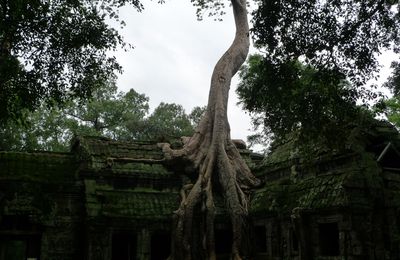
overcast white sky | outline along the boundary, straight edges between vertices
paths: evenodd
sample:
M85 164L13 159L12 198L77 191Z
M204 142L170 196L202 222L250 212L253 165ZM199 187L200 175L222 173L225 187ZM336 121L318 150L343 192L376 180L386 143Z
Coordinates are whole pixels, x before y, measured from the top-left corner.
M194 8L188 0L171 0L161 5L154 1L145 1L145 11L138 13L129 7L125 7L121 10L120 17L128 24L121 32L127 42L136 47L128 52L119 52L115 54L119 62L123 66L124 72L119 78L117 83L120 90L127 91L133 87L137 92L146 94L150 99L150 105L152 110L161 102L182 104L188 114L194 106L206 106L212 69L219 58L229 46L234 36L234 22L230 9L222 22L217 22L210 18L205 17L204 21L197 21ZM232 82L229 102L228 115L231 127L231 138L246 140L251 125L249 116L236 105L238 101L235 92L237 82L237 76ZM381 59L387 68L392 58L391 54L385 54ZM387 78L389 72L386 68L381 74L382 79Z
M120 17L128 24L121 32L127 42L132 43L135 48L127 52L117 52L116 56L119 62L123 67L124 73L120 75L117 83L120 90L126 91L133 87L137 92L146 94L150 99L151 110L155 108L161 102L182 104L188 114L193 107L206 105L212 71L216 62L232 42L234 35L234 22L230 9L222 22L218 22L206 17L203 21L197 21L195 10L189 1L171 0L161 5L155 1L145 3L145 9L141 14L126 6L121 10ZM232 81L228 111L232 138L245 140L251 126L249 117L236 105L237 101L235 91L237 83L237 78Z

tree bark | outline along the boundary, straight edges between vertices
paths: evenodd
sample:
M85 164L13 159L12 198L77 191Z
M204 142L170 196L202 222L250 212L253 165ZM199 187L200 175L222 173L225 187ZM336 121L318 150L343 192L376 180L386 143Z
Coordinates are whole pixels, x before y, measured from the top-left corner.
M245 60L249 50L249 30L247 18L246 0L231 0L236 27L236 33L233 43L216 64L212 76L207 109L193 136L186 140L182 149L173 151L168 144L161 144L168 159L183 157L191 162L198 173L197 180L192 184L185 185L181 192L182 200L179 208L175 212L174 220L173 245L171 259L216 259L214 231L215 208L214 199L216 182L221 191L226 209L229 214L232 227L232 237L231 259L241 259L240 251L243 229L248 212L249 192L251 187L258 185L259 181L254 177L235 146L230 137L230 128L227 116L227 107L231 80ZM193 216L200 209L203 221L199 224L201 245L194 245L192 234L194 229ZM201 247L202 256L193 253L193 247Z

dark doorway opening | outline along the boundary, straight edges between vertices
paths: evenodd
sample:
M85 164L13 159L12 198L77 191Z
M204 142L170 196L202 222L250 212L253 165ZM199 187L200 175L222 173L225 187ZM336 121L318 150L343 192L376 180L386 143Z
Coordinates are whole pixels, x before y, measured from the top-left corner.
M136 258L136 254L137 242L136 235L129 233L115 233L112 237L112 260L135 260Z
M263 253L267 252L267 244L266 227L264 226L256 226L255 229L255 247L256 253Z
M232 242L232 236L233 238L232 231L229 229L216 229L215 232L215 249L217 256L217 260L222 260L229 259L229 257L231 252Z
M340 254L339 241L339 235L338 224L339 223L336 222L332 223L320 223L318 227L319 227L319 239L320 251L320 255L325 256L337 256Z
M163 230L158 230L160 231L156 231L152 234L151 241L151 260L163 260L167 259L170 255L171 251L171 236L170 232Z
M291 241L292 251L295 252L299 251L299 243L296 233L293 229L290 229Z
M6 236L0 236L0 260L24 260L28 259L33 260L40 260L40 255L41 239L40 235L18 235L16 236L12 235Z

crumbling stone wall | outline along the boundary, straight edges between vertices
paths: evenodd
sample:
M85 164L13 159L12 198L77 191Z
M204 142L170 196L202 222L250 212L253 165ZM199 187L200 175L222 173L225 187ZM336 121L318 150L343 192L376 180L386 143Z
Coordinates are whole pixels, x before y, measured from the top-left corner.
M75 139L70 153L48 153L44 152L28 153L0 152L0 260L18 252L26 252L14 257L27 257L56 260L164 259L168 254L173 212L179 207L181 187L192 177L185 174L184 164L167 162L156 143L146 142L122 143L103 138L86 137ZM398 134L389 129L378 125L366 134L365 145L350 146L347 150L334 153L326 153L326 149L319 149L312 160L301 158L290 141L278 146L265 160L242 147L242 154L257 176L264 181L264 185L254 191L251 202L249 231L254 239L247 241L249 253L254 259L365 259L396 259L400 251L400 160ZM226 221L223 198L216 196L217 215L216 220L216 233L224 243L218 244L221 259L225 256L224 248L229 247L229 226Z

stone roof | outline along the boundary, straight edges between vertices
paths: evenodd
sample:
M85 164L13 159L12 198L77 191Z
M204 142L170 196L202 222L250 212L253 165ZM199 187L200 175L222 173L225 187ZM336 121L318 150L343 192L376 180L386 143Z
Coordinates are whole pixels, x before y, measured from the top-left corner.
M136 191L128 192L103 191L96 194L102 197L103 202L101 210L101 216L122 218L155 219L170 219L174 210L176 210L179 206L179 201L180 197L178 192L164 192L149 190Z
M373 120L368 128L362 129L354 129L353 136L348 137L346 149L339 151L331 151L326 147L317 147L312 151L314 157L310 160L303 160L298 150L294 138L289 139L280 145L273 148L272 152L254 170L255 174L265 182L265 187L255 191L251 205L251 213L257 215L264 214L284 214L290 217L290 212L297 207L309 210L322 210L342 208L361 209L371 209L379 203L384 203L384 181L383 174L384 164L397 165L392 163L394 157L398 155L399 135L396 129L388 123L383 121ZM398 194L393 191L388 191L394 198Z
M155 142L119 142L105 138L93 137L79 137L74 140L70 153L56 153L36 152L32 153L0 152L0 201L5 198L8 212L28 212L42 214L53 208L52 194L71 193L84 197L79 198L85 206L87 216L92 219L107 217L118 219L170 219L174 210L178 209L180 201L179 192L182 185L181 173L170 164L167 166L162 152ZM261 161L259 156L253 155L247 150L240 151L257 176L265 182L264 186L256 190L252 198L250 213L256 216L272 214L282 214L289 216L292 209L299 207L310 210L322 210L342 208L363 209L370 208L383 197L382 164L399 155L399 137L392 126L374 120L374 126L354 133L355 140L363 140L356 145L352 142L345 151L333 153L322 147L317 147L314 160L310 162L303 161L296 149L295 142L290 140L275 147L268 157ZM386 192L393 198L398 198L400 193L395 190ZM222 201L218 201L219 215L224 214ZM50 185L57 182L61 185Z
M324 159L324 157L331 158L337 155L341 155L345 153L364 152L382 153L382 151L389 142L392 142L394 146L400 147L400 137L398 132L395 127L386 121L382 120L369 119L362 126L354 125L349 127L349 134L343 142L344 146L341 150L333 149L325 144L319 142L315 142L308 145L306 152L310 160L317 160ZM269 169L283 167L293 164L305 159L300 150L299 144L301 143L300 136L296 133L291 133L286 139L274 144L273 145L270 152L259 165L259 168L265 168Z
M89 218L96 218L101 217L143 219L149 218L154 219L168 219L172 216L172 212L179 207L179 191L181 183L178 175L164 166L164 155L155 142L120 142L105 138L93 137L80 137L74 140L72 150L77 156L80 163L81 176L84 177L87 214Z
M116 176L133 176L147 178L165 178L172 177L173 173L164 167L164 156L161 150L155 142L119 142L107 138L97 137L80 137L75 139L72 148L72 152L76 154L81 163L80 170L87 173L94 174L110 174Z
M116 141L108 138L100 137L96 137L87 136L83 137L78 137L74 139L71 150L76 151L79 155L81 159L91 159L90 156L99 157L121 158L144 159L163 160L164 158L163 154L160 148L158 147L156 142L144 141L124 142Z
M43 218L55 208L62 208L61 204L56 207L52 198L63 196L71 197L71 193L76 194L85 205L89 217L138 218L169 218L179 205L179 198L180 180L175 173L165 168L162 151L153 142L134 142L128 143L114 141L106 138L92 137L80 137L75 139L70 153L35 152L31 153L7 152L0 152L0 203L4 206L2 210L4 214L28 214L39 215Z
M383 182L380 176L381 171L373 157L369 156L360 157L353 155L348 157L347 163L343 165L338 165L325 170L321 169L321 164L312 165L299 169L291 168L291 175L285 178L278 179L267 183L262 189L256 191L253 197L251 205L251 212L254 214L284 214L288 215L294 208L298 207L310 210L319 210L344 208L361 209L370 209L374 206L375 202L383 193Z
M24 152L10 152L0 151L0 180L25 180L47 182L57 182L73 180L75 177L78 168L73 155L68 153L61 153L39 152L30 153Z

